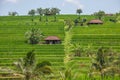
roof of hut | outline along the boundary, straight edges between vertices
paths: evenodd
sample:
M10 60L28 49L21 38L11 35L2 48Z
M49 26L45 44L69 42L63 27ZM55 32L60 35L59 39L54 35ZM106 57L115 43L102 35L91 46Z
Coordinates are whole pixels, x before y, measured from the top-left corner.
M49 36L44 39L45 40L59 40L61 39L56 36Z
M102 21L98 19L95 19L90 21L87 23L95 24L93 23L98 24L102 24L103 22Z

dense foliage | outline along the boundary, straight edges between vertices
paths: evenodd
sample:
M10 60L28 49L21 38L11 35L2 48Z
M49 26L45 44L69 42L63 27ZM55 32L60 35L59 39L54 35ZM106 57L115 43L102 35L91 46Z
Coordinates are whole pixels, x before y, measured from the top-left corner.
M25 34L26 40L27 38L27 43L31 44L35 44L39 43L43 36L42 32L38 29L34 28L30 29L32 30L26 32Z

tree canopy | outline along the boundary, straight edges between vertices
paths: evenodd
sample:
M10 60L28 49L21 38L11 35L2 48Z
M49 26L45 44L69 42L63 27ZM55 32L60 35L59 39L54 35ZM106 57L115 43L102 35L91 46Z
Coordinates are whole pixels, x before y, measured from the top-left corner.
M105 12L100 10L100 11L94 13L95 16L98 16L98 19L100 19L100 21L105 14Z
M39 30L41 29L36 28L32 28L32 29L26 32L25 34L26 40L27 38L27 43L31 44L35 44L39 43L43 35L41 31Z
M32 9L28 12L28 15L33 16L35 15L35 11L36 10Z

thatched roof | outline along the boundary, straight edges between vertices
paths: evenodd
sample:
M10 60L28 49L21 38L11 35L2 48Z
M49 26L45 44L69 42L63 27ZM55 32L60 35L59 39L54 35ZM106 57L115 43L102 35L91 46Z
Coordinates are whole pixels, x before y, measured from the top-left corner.
M102 21L98 19L95 19L88 22L90 24L103 24L103 22Z
M59 40L61 39L56 36L48 36L48 37L43 40Z

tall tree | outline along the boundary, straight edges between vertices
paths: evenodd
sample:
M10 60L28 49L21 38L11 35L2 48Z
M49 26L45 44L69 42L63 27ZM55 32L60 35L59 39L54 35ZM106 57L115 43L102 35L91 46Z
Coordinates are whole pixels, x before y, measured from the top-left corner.
M78 9L77 8L76 13L79 14L79 21L80 19L80 14L82 13L82 9Z
M50 13L50 8L45 8L44 10L44 14L46 17L46 23L48 21L48 17L47 17Z
M56 8L51 8L50 12L51 12L52 15L54 15L54 21L56 21L56 15L60 13L60 9Z
M37 11L37 12L40 16L39 21L42 21L43 9L42 8L38 8Z
M36 10L32 9L28 12L28 15L32 16L32 19L30 20L34 21L33 17L35 16L35 11Z
M99 20L100 18L100 21L105 14L105 12L100 10L100 11L94 13L94 15L98 17Z

